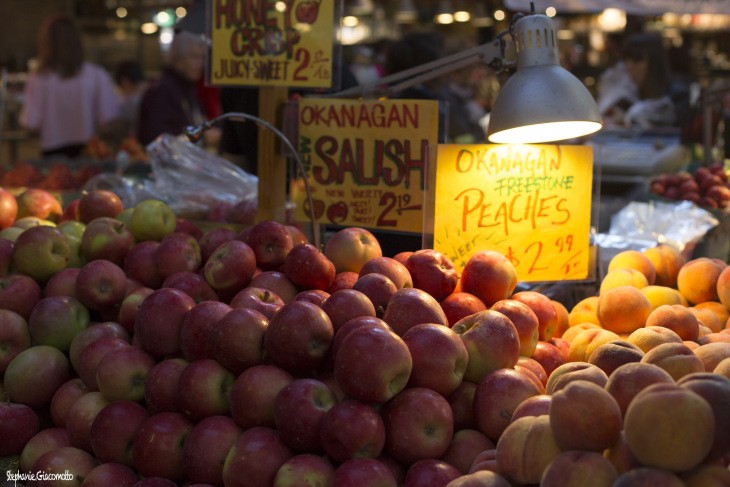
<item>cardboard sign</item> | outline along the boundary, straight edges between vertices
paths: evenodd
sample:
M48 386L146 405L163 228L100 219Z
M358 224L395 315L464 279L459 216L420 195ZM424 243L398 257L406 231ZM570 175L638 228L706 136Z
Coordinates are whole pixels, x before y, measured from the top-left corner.
M213 85L268 86L327 88L332 85L332 67L334 47L335 0L208 0L211 45L210 56L209 83Z
M591 148L586 146L531 145L527 146L501 145L439 145L438 150L434 204L434 248L449 256L460 271L476 251L488 249L497 251L508 257L517 268L519 280L525 282L586 279L589 274L589 244L593 170Z
M423 202L427 165L438 142L438 105L436 101L412 100L353 100L304 98L299 101L298 114L298 149L305 166L312 194L314 215L318 223L364 227L407 232L421 232L423 225ZM305 195L303 179L293 181L291 193L296 205L296 217L301 220L309 220L309 203Z

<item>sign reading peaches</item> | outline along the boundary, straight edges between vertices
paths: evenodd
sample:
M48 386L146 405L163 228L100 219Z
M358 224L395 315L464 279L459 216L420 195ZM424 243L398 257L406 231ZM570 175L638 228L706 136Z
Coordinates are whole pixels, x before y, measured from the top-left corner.
M589 241L593 170L591 147L583 146L529 145L439 145L434 196L434 248L449 256L460 271L475 251L490 249L497 251L508 257L517 268L519 281L527 282L586 279L589 275L590 255Z
M209 26L211 42L210 55L209 81L212 85L273 86L327 88L332 86L332 74L335 4L335 0L209 0Z
M314 217L318 223L365 227L406 232L421 232L423 225L423 199L428 161L438 142L438 105L436 101L412 100L351 100L304 98L299 101L298 114L298 147L310 185ZM291 193L297 205L297 219L307 220L310 216L310 204L304 188L303 179L293 181Z

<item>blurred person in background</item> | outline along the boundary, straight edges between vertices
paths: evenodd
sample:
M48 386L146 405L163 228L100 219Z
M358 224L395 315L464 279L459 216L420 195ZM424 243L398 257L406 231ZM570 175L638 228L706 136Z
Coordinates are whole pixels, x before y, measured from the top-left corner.
M64 155L68 157L78 157L89 141L106 126L120 117L120 104L114 88L114 83L109 73L99 66L86 60L81 34L75 22L71 17L61 14L48 18L39 31L37 69L30 73L25 88L23 106L20 115L20 123L28 129L39 133L42 156Z
M127 60L119 63L116 68L114 78L117 86L121 101L121 115L124 125L124 135L136 135L138 114L142 96L147 87L147 80L140 64L132 60Z

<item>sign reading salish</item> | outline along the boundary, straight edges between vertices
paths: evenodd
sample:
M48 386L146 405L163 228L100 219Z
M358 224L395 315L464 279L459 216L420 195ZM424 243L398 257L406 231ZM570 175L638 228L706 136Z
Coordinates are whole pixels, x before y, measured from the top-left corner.
M393 100L371 101L304 98L299 101L298 130L299 153L303 161L312 193L313 211L318 223L357 226L407 232L421 232L423 223L423 197L430 151L435 148L438 141L438 103L434 101L414 100ZM292 182L292 194L297 204L297 217L304 220L309 218L310 210L303 183L300 178Z
M519 279L525 282L584 279L588 277L590 261L589 243L592 194L592 148L584 146L440 145L438 152L435 194L434 247L449 256L460 270L475 251L487 249L498 251L509 257L517 269Z
M334 0L208 0L211 46L209 79L211 85L243 85L256 86L264 84L278 86L328 88L332 83L332 67L334 28Z

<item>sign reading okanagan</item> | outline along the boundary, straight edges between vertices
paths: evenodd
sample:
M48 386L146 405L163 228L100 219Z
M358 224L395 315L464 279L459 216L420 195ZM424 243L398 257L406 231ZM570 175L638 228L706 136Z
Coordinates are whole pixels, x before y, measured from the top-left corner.
M210 13L211 63L209 74L210 83L214 85L239 85L258 86L263 84L275 86L325 88L331 87L334 31L334 0L208 0Z
M430 149L436 147L438 139L438 104L434 101L412 100L393 100L371 101L304 98L299 101L298 149L304 164L312 194L314 216L319 223L366 227L408 232L421 232L423 223L423 196ZM305 194L303 181L299 179L292 182L292 195L297 205L297 219L307 220L310 216L309 203Z
M592 191L592 149L586 146L440 145L438 152L435 194L434 247L450 257L458 269L462 269L468 259L475 251L488 249L498 251L508 257L516 267L521 282L586 279L589 274L590 257L589 244Z

